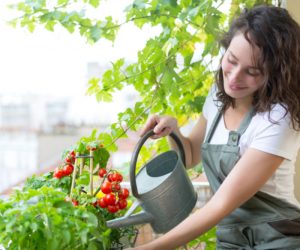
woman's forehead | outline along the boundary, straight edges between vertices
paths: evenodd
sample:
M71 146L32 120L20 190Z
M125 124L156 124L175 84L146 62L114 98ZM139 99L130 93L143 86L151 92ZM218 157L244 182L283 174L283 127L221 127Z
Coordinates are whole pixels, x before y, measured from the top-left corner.
M253 62L256 66L257 64L261 64L262 60L262 51L255 43L249 34L245 34L241 32L237 32L234 37L233 37L229 46L228 51L238 58L239 60L243 60L244 61L249 63L247 64L253 64Z

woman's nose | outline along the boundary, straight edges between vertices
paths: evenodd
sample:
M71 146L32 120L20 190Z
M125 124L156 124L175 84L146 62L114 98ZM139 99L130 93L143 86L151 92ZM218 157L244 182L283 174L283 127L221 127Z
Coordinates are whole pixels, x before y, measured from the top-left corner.
M232 82L237 82L241 80L242 74L241 69L240 71L239 67L236 67L232 69L229 75L229 80Z

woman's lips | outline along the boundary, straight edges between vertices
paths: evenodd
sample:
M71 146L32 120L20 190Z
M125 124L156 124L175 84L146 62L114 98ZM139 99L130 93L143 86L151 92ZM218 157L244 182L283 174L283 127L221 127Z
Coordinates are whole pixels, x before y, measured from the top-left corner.
M235 84L230 84L229 87L231 90L236 91L242 90L246 88L247 87L243 87Z

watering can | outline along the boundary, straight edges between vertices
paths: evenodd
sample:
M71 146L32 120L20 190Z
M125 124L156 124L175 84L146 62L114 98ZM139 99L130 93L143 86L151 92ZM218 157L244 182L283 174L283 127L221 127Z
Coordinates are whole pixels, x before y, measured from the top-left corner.
M153 229L155 233L165 233L174 227L186 218L195 206L197 199L197 195L188 176L184 165L185 159L185 155L183 146L180 140L174 132L170 134L176 143L181 154L174 150L167 151L157 156L150 161L136 174L136 164L140 150L145 141L154 134L153 130L149 130L138 142L133 153L130 164L130 183L132 193L136 200L123 217L105 222L109 228L115 228L133 225L149 223ZM143 211L133 213L139 205Z

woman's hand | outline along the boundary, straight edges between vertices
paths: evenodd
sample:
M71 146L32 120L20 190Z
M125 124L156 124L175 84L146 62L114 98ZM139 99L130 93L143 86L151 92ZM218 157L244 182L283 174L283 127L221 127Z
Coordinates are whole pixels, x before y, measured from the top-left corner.
M178 130L177 120L174 118L170 116L151 115L140 132L140 136L142 136L148 131L152 129L154 129L153 130L155 134L151 138L155 139L169 135L172 131Z

